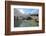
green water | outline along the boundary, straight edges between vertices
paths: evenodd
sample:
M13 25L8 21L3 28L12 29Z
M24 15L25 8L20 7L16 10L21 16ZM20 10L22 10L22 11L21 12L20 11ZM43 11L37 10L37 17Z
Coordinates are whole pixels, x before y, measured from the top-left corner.
M31 27L40 26L37 24L39 23L33 20L16 20L14 26L15 27Z

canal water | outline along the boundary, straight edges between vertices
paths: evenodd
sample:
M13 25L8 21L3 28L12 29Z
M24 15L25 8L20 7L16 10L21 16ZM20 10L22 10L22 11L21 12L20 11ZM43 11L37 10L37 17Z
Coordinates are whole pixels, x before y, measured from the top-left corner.
M39 23L33 20L16 20L14 26L15 27L34 27L39 26Z

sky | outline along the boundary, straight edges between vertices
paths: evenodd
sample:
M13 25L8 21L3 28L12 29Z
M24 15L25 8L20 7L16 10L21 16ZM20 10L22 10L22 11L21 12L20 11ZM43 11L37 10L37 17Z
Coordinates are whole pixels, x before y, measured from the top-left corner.
M39 13L39 9L35 9L29 8L17 8L20 12L24 14L24 13L31 14L38 14Z

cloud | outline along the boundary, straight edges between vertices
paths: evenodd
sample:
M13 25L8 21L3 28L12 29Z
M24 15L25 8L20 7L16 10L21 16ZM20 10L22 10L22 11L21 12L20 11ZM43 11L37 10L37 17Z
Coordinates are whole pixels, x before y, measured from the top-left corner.
M28 13L33 14L38 14L39 13L39 9L33 9L29 8L31 9L27 8L17 8L23 13L25 13L30 14Z

